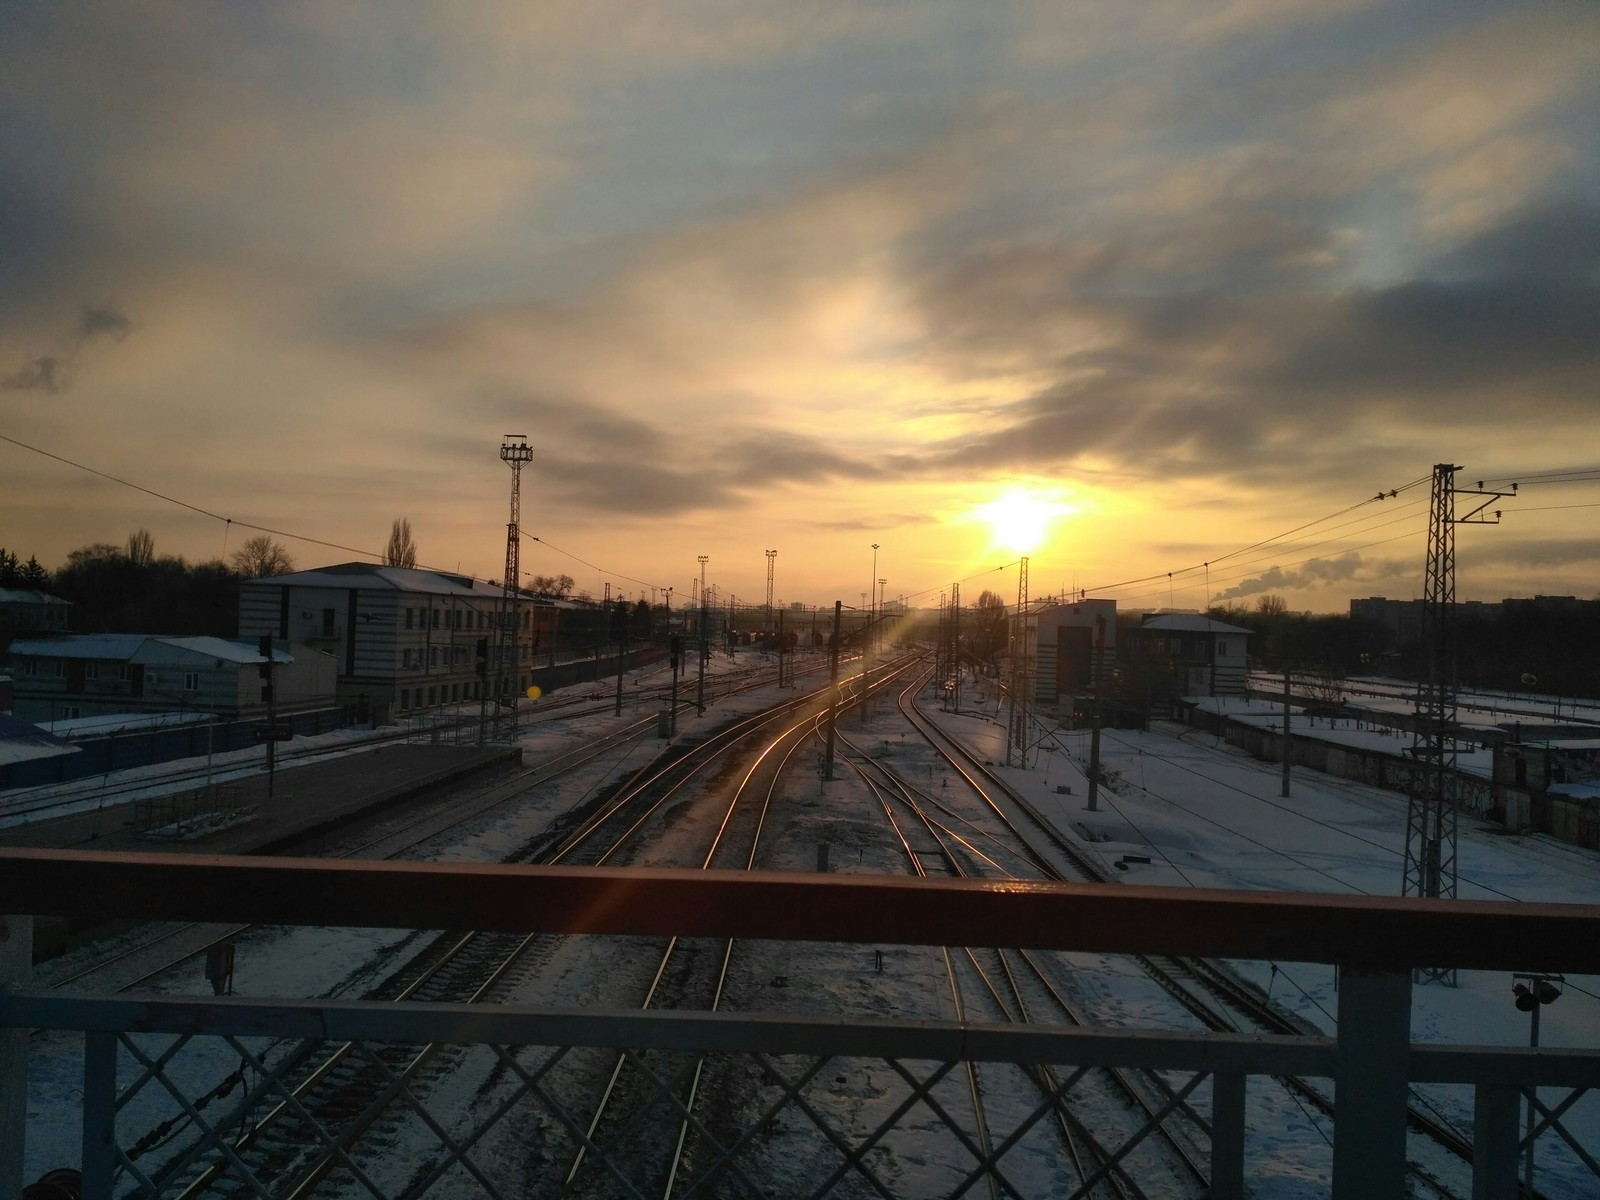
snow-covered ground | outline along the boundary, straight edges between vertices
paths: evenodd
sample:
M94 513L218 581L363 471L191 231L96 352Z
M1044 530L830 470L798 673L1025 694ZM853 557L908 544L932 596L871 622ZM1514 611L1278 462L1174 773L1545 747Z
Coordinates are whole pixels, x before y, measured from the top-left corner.
M1105 731L1100 752L1112 783L1099 791L1099 812L1086 811L1087 734L1041 729L1028 767L998 770L1067 836L1081 841L1129 882L1185 888L1248 888L1396 896L1400 889L1405 837L1405 797L1297 769L1288 799L1280 796L1279 766L1255 761L1209 735L1173 727L1142 732ZM1472 899L1600 903L1600 855L1539 836L1511 836L1468 822L1461 827L1460 895ZM1422 985L1413 989L1413 1036L1419 1040L1469 1044L1526 1045L1530 1019L1513 1005L1509 974L1462 971L1455 986ZM839 981L812 1002L862 1005L879 1015L911 1018L949 1014L926 1009L932 962L917 948L891 948L887 976L868 967L868 950L847 950L848 964L833 962L839 948L817 947L816 973ZM358 985L347 969L377 950L398 951L412 933L337 930L318 952L294 956L292 972L252 981L249 968L268 948L241 950L239 990L260 995L327 995ZM791 869L807 869L816 839L833 843L835 870L898 870L893 852L861 822L839 819L835 782L825 797L815 780L804 786L798 826L806 830ZM1309 963L1237 963L1278 1001L1315 1026L1332 1033L1337 1000L1332 969ZM571 789L563 787L512 813L491 813L470 832L436 848L437 857L488 862L526 841L530 826L571 804ZM1542 1010L1541 1045L1600 1047L1600 979L1569 977L1560 1000ZM1600 1183L1549 1136L1540 1142L1539 1191L1553 1197L1591 1197ZM522 739L531 760L614 727L615 718L599 715L527 730ZM988 759L1004 761L1004 728L989 715L937 713L941 725ZM1099 999L1135 1023L1150 985L1136 974L1108 968L1095 984ZM40 1169L72 1158L73 1135L69 1122L30 1129L29 1162ZM1271 1114L1257 1110L1250 1152L1257 1160L1293 1152L1295 1135L1274 1128ZM1315 1174L1289 1172L1254 1184L1259 1198L1320 1195ZM1600 1098L1589 1096L1565 1117L1568 1128L1590 1149L1600 1145ZM705 718L680 717L680 733L689 735L774 697L767 688L721 706ZM1463 1089L1433 1089L1427 1099L1460 1129L1471 1130L1471 1096ZM595 1004L595 976L571 974L537 1002ZM46 1067L34 1090L76 1086L67 1072L56 1079ZM894 719L882 701L870 724L874 735ZM613 948L620 968L632 957L627 938ZM204 980L195 977L176 990L206 994ZM717 672L742 668L747 659L714 661ZM749 991L758 994L771 974L757 971ZM774 1003L787 1009L794 993L773 992Z

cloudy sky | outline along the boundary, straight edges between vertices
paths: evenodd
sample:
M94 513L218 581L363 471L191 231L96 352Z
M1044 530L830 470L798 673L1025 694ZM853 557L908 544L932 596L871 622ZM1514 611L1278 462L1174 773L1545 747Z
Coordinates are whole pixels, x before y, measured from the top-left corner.
M1352 595L1420 595L1432 464L1460 463L1463 486L1600 465L1600 5L1328 0L1061 0L1053 3L545 2L493 4L8 4L0 14L0 436L0 545L54 568L71 548L149 528L160 552L216 558L249 532L72 468L18 441L230 518L351 547L381 550L393 517L410 517L424 563L499 577L511 476L497 456L503 434L525 433L535 451L523 485L524 571L572 574L582 589L690 588L701 553L722 596L763 597L767 549L776 549L779 600L858 604L876 569L890 596L1016 589L1015 559L1028 552L1033 594L1083 587L1139 607L1282 594L1297 608L1342 611ZM1590 481L1525 486L1498 526L1460 531L1462 597L1600 592L1599 485ZM285 538L301 567L354 557Z

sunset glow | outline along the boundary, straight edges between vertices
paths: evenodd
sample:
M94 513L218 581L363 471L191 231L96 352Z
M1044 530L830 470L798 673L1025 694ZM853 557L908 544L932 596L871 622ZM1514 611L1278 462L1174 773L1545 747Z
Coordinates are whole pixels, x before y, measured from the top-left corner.
M493 579L503 572L509 478L495 455L502 430L528 429L534 457L523 477L526 569L572 576L589 595L693 594L701 553L722 594L765 595L766 549L777 548L776 595L813 605L856 596L877 564L897 594L935 598L962 571L1026 552L1044 589L1160 577L1159 596L1124 589L1120 603L1190 606L1282 594L1294 608L1344 612L1352 596L1412 596L1422 585L1427 513L1407 496L1351 514L1327 542L1224 557L1420 478L1446 457L1472 477L1512 479L1600 460L1593 313L1600 311L1600 5L1445 6L1421 21L1402 6L1284 3L928 5L681 5L498 6L481 10L258 6L248 19L195 20L180 7L129 4L10 6L0 47L0 211L8 214L0 274L0 546L55 569L74 549L150 531L157 553L216 559L243 521L274 529L302 568L376 555L394 518L409 517L422 563ZM1502 528L1462 532L1462 598L1600 591L1590 497L1576 484L1510 505Z

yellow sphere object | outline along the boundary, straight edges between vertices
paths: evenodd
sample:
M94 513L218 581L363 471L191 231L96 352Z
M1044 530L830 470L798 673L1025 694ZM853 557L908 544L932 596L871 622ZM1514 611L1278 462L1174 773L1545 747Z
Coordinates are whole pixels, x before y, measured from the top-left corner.
M537 686L530 686L527 690L526 695L529 700L538 700L542 694L541 689Z

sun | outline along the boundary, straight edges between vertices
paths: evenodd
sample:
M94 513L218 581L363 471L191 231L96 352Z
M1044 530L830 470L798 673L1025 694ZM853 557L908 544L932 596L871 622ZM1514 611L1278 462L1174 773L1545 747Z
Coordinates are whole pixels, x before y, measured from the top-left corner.
M1025 489L1012 487L994 500L974 510L973 515L990 526L993 544L1023 554L1033 552L1047 540L1053 522L1074 510L1068 506Z

